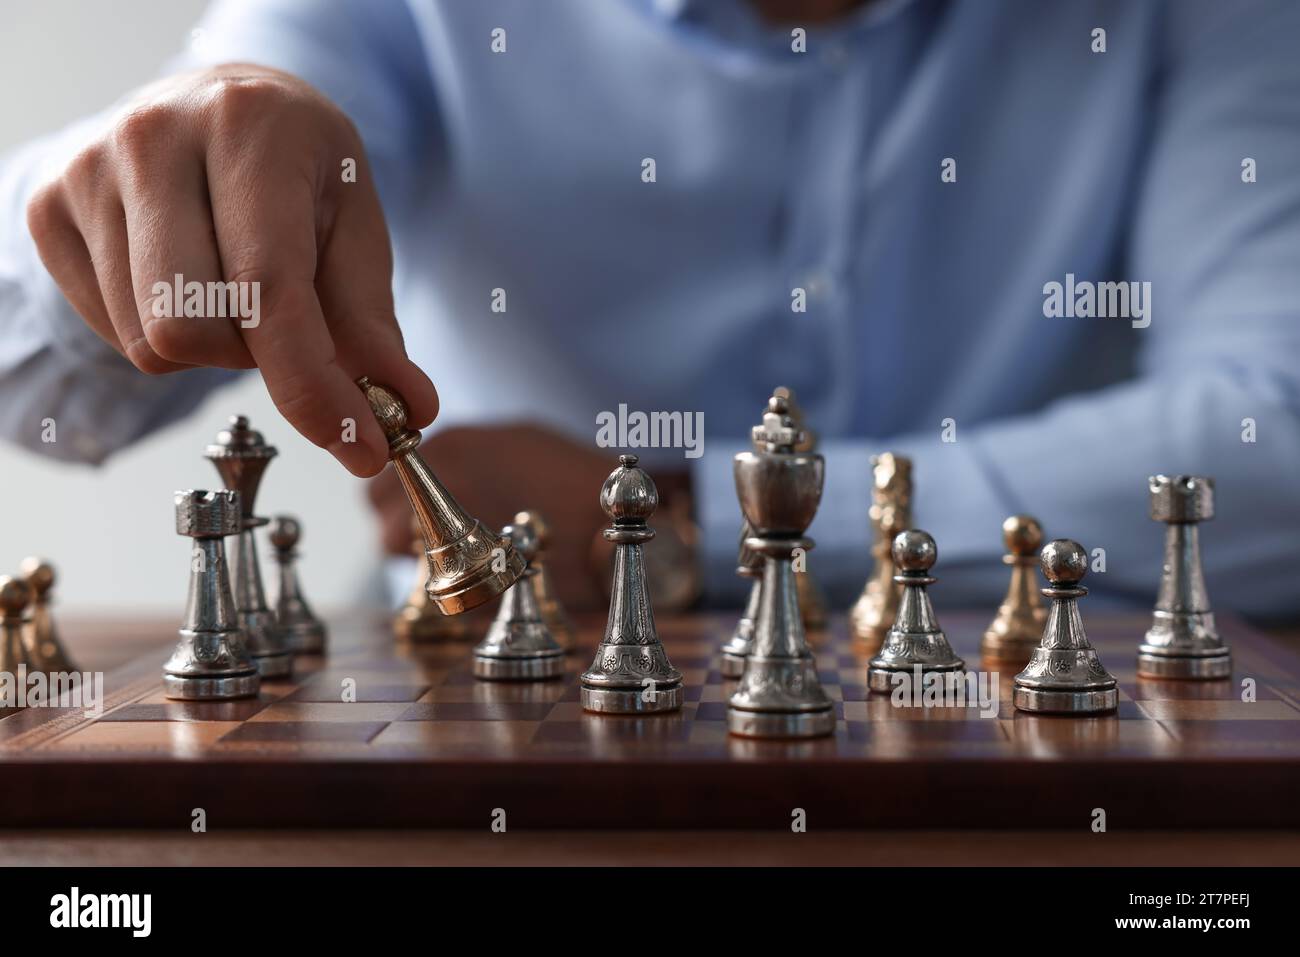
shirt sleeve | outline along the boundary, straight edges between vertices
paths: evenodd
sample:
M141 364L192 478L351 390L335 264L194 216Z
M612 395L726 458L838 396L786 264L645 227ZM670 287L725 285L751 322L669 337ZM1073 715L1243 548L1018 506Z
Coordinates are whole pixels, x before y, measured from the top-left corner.
M889 449L914 459L914 521L934 534L940 547L935 600L949 605L996 602L1005 583L999 523L1009 514L1022 511L1039 517L1049 538L1075 538L1094 554L1091 608L1113 600L1150 605L1161 575L1164 528L1148 519L1148 474L1199 473L1216 478L1216 517L1201 530L1202 556L1210 596L1217 607L1262 617L1294 612L1295 570L1300 558L1300 300L1300 99L1300 61L1292 49L1300 30L1300 5L1265 3L1242 5L1193 2L1168 5L1147 150L1138 176L1123 278L1151 282L1150 325L1133 331L1140 344L1137 377L1094 393L1066 395L1038 412L980 424L958 422L954 442L944 442L940 423L907 435L826 444L826 494L811 533L818 543L808 565L839 599L861 586L868 564L869 453ZM734 596L735 539L740 519L730 472L731 449L718 441L695 466L709 585L715 594ZM1255 182L1243 181L1243 171L1254 165Z
M187 415L215 387L241 374L227 370L198 369L160 377L144 376L95 335L70 306L44 268L26 226L26 206L38 185L55 173L113 117L111 108L17 149L0 161L0 402L0 436L38 452L66 460L97 463L141 437ZM411 171L421 161L422 141L436 125L418 36L405 3L395 0L361 4L338 0L269 0L265 3L228 0L213 5L192 35L192 42L163 72L170 73L226 62L250 62L287 71L318 87L346 112L360 131L385 207L401 207L404 192L412 187Z

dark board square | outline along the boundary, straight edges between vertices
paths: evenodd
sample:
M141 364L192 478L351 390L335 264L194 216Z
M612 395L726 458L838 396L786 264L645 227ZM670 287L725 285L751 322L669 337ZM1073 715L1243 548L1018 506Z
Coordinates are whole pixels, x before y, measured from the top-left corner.
M245 723L222 737L220 743L246 743L269 742L357 744L368 742L387 726L388 722L283 722L260 721Z
M701 702L698 707L696 714L696 720L701 721L726 721L727 715L727 702Z
M554 708L553 702L536 702L480 701L476 702L448 702L416 703L399 717L398 721L436 721L443 720L466 721L540 721L546 718Z
M414 702L430 688L429 684L379 684L360 679L356 681L354 701L358 702L375 703ZM336 702L342 700L343 690L341 684L314 682L301 688L282 699L288 701L313 702Z
M244 721L261 711L273 702L271 698L260 696L251 698L226 701L176 701L161 703L133 703L122 706L102 716L99 720L103 722L124 721L150 722L161 721Z

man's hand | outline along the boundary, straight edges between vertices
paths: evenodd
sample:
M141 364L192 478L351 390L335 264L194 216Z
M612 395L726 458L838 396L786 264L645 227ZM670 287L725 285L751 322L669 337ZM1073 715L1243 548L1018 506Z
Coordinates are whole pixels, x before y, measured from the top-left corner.
M408 402L411 428L423 427L437 415L437 393L428 378L408 360L394 314L391 290L392 260L385 223L357 131L341 111L306 83L283 73L256 66L229 65L164 81L146 89L55 178L40 188L28 206L28 223L42 260L72 305L97 334L145 373L158 374L194 367L259 368L278 410L309 440L328 450L354 474L373 475L386 463L386 442L354 380L363 374L394 388ZM184 282L235 281L260 283L260 322L244 328L238 318L159 317L153 307L155 282L171 284L178 273ZM342 163L356 160L356 182L343 182Z
M591 565L592 538L608 521L598 502L600 488L617 463L617 455L585 447L549 429L527 425L449 429L428 439L421 450L434 472L468 512L496 531L522 509L538 510L548 526L550 538L545 558L550 576L565 607L575 612L602 607L603 597ZM380 514L384 549L391 554L412 554L412 511L394 471L388 470L369 483L370 498Z

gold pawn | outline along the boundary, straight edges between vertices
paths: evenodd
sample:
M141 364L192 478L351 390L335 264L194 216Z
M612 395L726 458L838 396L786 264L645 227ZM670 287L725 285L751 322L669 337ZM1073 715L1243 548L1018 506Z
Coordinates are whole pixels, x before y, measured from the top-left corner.
M545 558L550 539L549 526L538 511L526 510L516 514L513 523L517 525L532 525L538 540L538 552L530 564L538 570L536 575L531 576L531 583L543 620L560 646L567 650L572 649L575 641L575 632L571 621L562 606L553 585Z
M24 641L24 616L32 598L32 588L25 580L4 575L0 580L0 673L11 676L10 680L17 686L19 669L25 665L30 669L32 665Z
M70 673L77 670L64 649L57 633L50 610L51 600L50 593L55 581L55 573L51 563L37 557L28 557L20 564L20 575L32 589L32 611L27 633L27 648L29 661L32 667L46 673Z
M1035 572L1039 562L1038 553L1043 541L1043 532L1039 521L1027 515L1014 515L1006 519L1002 526L1004 542L1008 552L1002 561L1011 567L1011 576L1006 596L982 638L981 653L984 658L1007 666L1024 667L1041 641L1048 611L1040 596Z
M471 636L472 618L463 615L449 616L442 613L427 593L428 564L425 558L424 541L419 520L413 517L411 525L412 537L412 553L419 559L417 578L405 603L393 619L393 631L400 640L415 643L426 643L468 640Z

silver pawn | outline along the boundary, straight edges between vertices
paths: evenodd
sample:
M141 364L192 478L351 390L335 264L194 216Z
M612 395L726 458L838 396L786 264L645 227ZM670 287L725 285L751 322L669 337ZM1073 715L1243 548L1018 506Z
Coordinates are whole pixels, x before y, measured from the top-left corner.
M243 513L238 533L238 559L235 571L234 592L241 628L244 633L249 653L263 678L286 678L291 674L293 658L287 639L267 604L258 558L254 529L267 524L268 520L254 515L255 499L264 471L278 450L264 442L262 434L249 428L247 417L235 416L230 419L230 428L219 433L216 442L206 447L205 456L214 463L226 488L239 492Z
M820 454L795 452L803 437L791 419L786 399L774 394L761 424L753 429L756 450L739 453L734 460L735 483L744 515L754 532L743 544L763 557L762 594L753 645L736 690L728 703L728 731L737 736L763 738L808 738L832 734L836 720L834 706L818 680L815 661L807 645L794 578L793 561L796 551L801 555L815 544L803 534L815 515L822 493L825 461Z
M1163 573L1150 629L1138 649L1137 674L1144 678L1219 679L1232 675L1231 651L1218 635L1203 576L1199 547L1198 522L1214 518L1214 481L1209 477L1153 475L1149 480L1151 519L1167 524L1164 552Z
M532 564L540 546L537 530L531 523L518 523L503 527L502 535L526 564L523 574L503 594L498 613L486 635L473 650L473 672L476 677L487 680L531 680L555 678L564 671L564 650L554 638L544 620L531 579L539 572Z
M952 673L964 671L964 661L955 654L944 632L940 629L926 588L938 580L928 574L937 559L937 546L932 536L924 531L914 529L900 532L891 543L891 558L897 573L892 580L900 587L901 596L897 614L878 654L869 664L868 685L871 691L890 692L895 686L895 676L902 674Z
M636 455L621 455L620 464L603 483L599 502L613 524L602 532L605 539L615 545L614 568L609 612L605 632L590 667L581 677L581 702L585 711L620 714L658 713L680 709L683 700L682 675L673 667L657 635L642 548L656 534L646 523L658 505L657 489L651 477L637 465Z
M209 491L188 490L175 492L176 533L194 538L187 605L178 645L163 667L164 695L169 698L191 700L226 700L256 695L261 684L258 670L246 649L231 588L223 539L239 531L242 516L239 493L231 490Z
M1077 602L1089 591L1079 584L1087 573L1088 554L1078 542L1063 539L1050 542L1040 552L1040 566L1051 587L1042 589L1042 594L1053 601L1039 648L1035 650L1027 666L1014 680L1013 702L1016 709L1032 712L1084 715L1114 711L1118 703L1117 681L1104 667L1086 635Z
M274 549L279 572L279 586L275 612L277 622L288 641L291 649L296 653L319 654L324 652L326 639L326 626L314 613L302 595L296 569L297 552L296 546L301 537L301 524L291 516L282 515L274 518L269 529L269 538Z
M746 547L744 542L753 532L747 521L742 523L741 537L736 574L752 582L746 605L731 637L721 648L720 669L722 676L729 678L738 678L743 674L745 659L751 652L762 595L762 556Z

